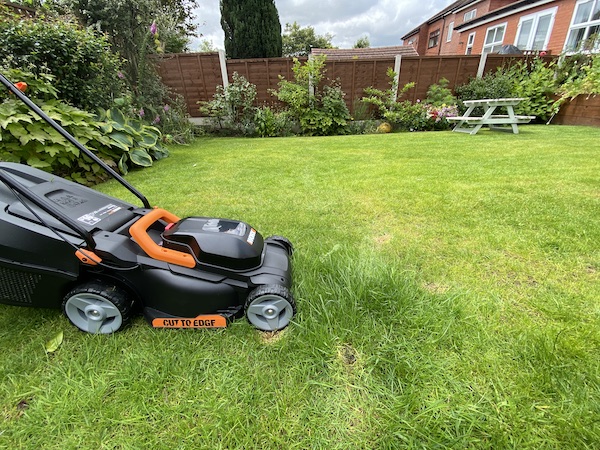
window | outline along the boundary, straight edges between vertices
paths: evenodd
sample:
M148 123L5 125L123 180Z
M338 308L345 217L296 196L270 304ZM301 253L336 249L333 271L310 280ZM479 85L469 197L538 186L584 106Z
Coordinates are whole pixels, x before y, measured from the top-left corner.
M543 50L547 47L555 17L557 8L553 8L522 17L519 22L515 44L520 50Z
M584 51L600 51L600 0L581 0L577 2L570 29L565 46L565 50L569 52Z
M483 53L491 53L498 52L502 46L505 32L506 28L506 23L487 29L486 37L483 48Z
M464 17L463 21L466 22L471 20L475 18L476 16L476 9L474 9L464 14Z
M469 34L466 47L466 51L465 54L467 55L471 55L474 43L476 33L474 32L473 32Z
M438 44L440 33L440 28L429 34L428 48L431 48L437 46Z
M446 40L446 42L450 42L452 40L452 36L454 28L454 23L453 21L449 23L448 28Z

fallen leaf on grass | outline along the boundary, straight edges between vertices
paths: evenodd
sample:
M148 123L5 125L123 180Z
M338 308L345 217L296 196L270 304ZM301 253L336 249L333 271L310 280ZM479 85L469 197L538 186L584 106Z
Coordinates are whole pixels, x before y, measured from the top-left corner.
M47 342L45 347L46 353L52 353L56 351L59 348L63 341L63 333L61 330L56 336L49 341Z

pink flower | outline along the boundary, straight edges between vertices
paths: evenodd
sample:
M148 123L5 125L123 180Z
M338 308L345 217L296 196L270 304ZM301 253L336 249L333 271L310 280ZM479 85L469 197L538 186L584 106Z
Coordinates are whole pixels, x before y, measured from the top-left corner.
M165 104L163 108L164 111L167 112L171 109L170 108L168 104Z
M145 112L143 108L140 108L139 112L138 113L138 114L140 117L144 117L145 116Z
M125 78L124 74L120 71L118 71L117 75L119 79L123 79Z
M156 35L157 31L157 26L156 21L153 21L153 22L150 27L150 32L152 35Z
M152 123L154 124L158 124L159 123L161 119L160 120L160 116L157 115L153 121Z

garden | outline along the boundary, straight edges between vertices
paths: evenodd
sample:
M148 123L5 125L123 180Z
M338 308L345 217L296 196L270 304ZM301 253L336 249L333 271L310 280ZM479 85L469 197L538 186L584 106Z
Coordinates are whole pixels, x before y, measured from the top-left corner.
M246 220L265 234L284 234L295 244L293 292L299 309L294 321L277 334L260 333L243 319L220 331L152 329L140 316L125 330L109 337L79 333L59 311L4 306L0 307L0 346L5 349L0 369L0 448L556 448L593 448L600 439L600 316L598 183L600 130L594 128L526 125L518 136L485 131L473 136L449 132L262 139L204 137L187 146L170 146L170 156L126 177L154 203L182 215L203 215ZM122 196L121 186L110 181L96 187L109 195ZM46 352L47 343L62 331L63 342L54 352Z
M283 234L294 243L292 291L299 311L284 331L263 334L242 319L221 330L169 330L152 328L139 316L124 330L109 336L80 333L59 311L0 305L0 448L329 448L449 448L592 449L600 442L600 221L599 211L600 128L535 124L521 126L519 135L483 131L474 136L451 132L445 117L461 109L461 99L523 95L522 112L548 121L560 103L580 93L598 93L599 59L581 55L580 62L555 67L538 64L506 68L451 92L441 79L417 105L401 101L401 93L412 86L395 87L390 71L390 91L366 89L361 116L352 117L336 84L314 83L323 73L321 60L295 65L295 80L282 80L273 95L285 108L253 104L252 85L239 76L204 106L215 119L214 129L195 129L188 122L180 100L162 87L142 55L124 62L101 34L62 21L41 27L30 21L0 21L0 51L9 47L11 56L2 53L0 69L46 112L121 173L153 203L182 216L226 217L248 222L265 235ZM5 91L0 94L0 160L22 162L86 184L101 192L138 204L117 182L112 181ZM159 25L144 22L139 34L149 55L168 46ZM36 35L48 50L29 53L27 36Z

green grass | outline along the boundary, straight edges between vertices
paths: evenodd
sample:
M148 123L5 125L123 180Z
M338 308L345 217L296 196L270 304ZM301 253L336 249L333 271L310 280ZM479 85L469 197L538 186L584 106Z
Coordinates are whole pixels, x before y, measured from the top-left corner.
M172 156L147 169L127 176L153 203L181 215L205 215L245 220L266 235L283 234L295 244L293 291L299 305L295 322L278 335L260 334L242 319L223 331L153 330L139 317L130 328L113 336L89 336L77 331L56 311L0 306L0 448L207 448L321 448L325 449L418 448L552 449L599 448L600 430L600 129L578 127L522 126L520 136L484 131L474 137L450 132L316 138L248 139L200 139L191 146L172 148ZM54 354L45 355L44 344L62 329L66 340ZM124 195L116 183L108 183L98 188L112 195Z

